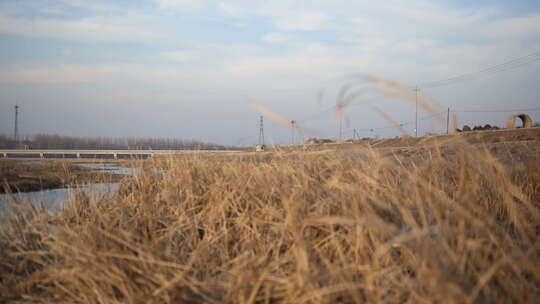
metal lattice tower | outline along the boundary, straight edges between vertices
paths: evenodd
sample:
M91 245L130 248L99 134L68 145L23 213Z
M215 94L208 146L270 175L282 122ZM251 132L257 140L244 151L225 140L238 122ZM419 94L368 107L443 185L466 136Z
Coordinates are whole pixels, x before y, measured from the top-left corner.
M295 123L297 123L293 120L291 120L291 145L294 145L295 143Z
M14 135L14 140L17 144L18 142L18 112L19 106L17 105L15 105L15 118Z
M418 93L420 90L417 85L416 88L414 90L416 94L415 103L415 137L418 137Z
M259 141L259 145L263 146L265 145L264 130L263 116L260 116L260 126Z

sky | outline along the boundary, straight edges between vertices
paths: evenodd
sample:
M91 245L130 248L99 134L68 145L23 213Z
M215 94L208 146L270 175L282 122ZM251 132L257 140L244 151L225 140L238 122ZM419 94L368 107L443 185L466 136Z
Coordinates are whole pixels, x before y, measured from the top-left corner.
M419 134L445 132L447 107L457 116L458 126L481 124L504 125L506 118L516 110L540 108L540 60L534 61L500 72L467 79L443 86L429 87L430 82L480 70L540 51L540 1L464 0L453 1L281 0L118 0L114 1L56 0L2 0L0 4L0 134L12 135L14 127L14 104L20 105L19 129L22 135L49 133L74 136L143 137L171 137L234 145L252 145L258 141L260 113L248 104L254 101L287 119L297 121L305 130L304 135L296 134L296 141L311 136L330 138L338 136L335 106L341 89L368 87L369 92L358 97L343 109L343 138L352 138L355 128L361 137L392 137L400 134L390 120L402 124L405 133L414 134L415 105L405 98L388 97L375 85L350 80L359 75L371 75L396 81L410 88L419 87L420 98L435 100L437 117L421 107L419 111ZM267 144L286 144L291 142L291 130L265 115L265 135ZM534 121L540 120L540 110L528 110Z

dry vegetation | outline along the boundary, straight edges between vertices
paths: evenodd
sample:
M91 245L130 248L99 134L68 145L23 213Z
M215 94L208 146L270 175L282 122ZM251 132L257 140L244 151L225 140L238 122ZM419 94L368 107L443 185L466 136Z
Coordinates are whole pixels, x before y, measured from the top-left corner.
M512 153L529 153L501 149L490 151L460 142L451 145L398 154L367 149L336 152L243 154L236 156L188 156L144 162L145 167L163 168L165 172L148 169L123 185L115 197L77 195L65 209L53 215L38 209L18 207L17 215L5 218L0 237L0 301L90 303L483 303L537 303L540 298L540 169L538 153L516 158Z

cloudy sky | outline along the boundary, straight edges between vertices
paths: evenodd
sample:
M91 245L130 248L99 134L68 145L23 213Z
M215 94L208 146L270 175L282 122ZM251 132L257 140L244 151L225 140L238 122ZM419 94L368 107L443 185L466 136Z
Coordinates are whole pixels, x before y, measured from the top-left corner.
M479 70L540 51L540 1L458 0L454 1L280 0L118 0L114 1L84 0L2 0L0 7L0 134L13 134L13 105L21 106L21 134L50 133L83 136L113 136L170 137L201 140L227 144L253 144L257 141L259 113L247 103L253 100L286 118L296 120L313 135L319 137L336 137L335 105L341 88L350 84L350 75L375 75L411 86L420 85L420 96L429 96L440 104L437 112L449 107L457 114L460 124L502 124L509 113L497 111L540 107L540 61L528 61L514 68L469 78L445 86L433 87L423 84ZM378 129L389 125L389 121L380 115L377 108L413 134L414 104L372 92L354 100L344 111L344 137L351 137L355 127L362 136L395 136L400 132L392 128ZM267 117L265 126L267 141L274 143L290 142L291 131ZM419 133L442 131L447 127L434 119L421 119ZM540 120L540 111L530 110L533 119ZM418 117L423 118L431 114L421 110Z

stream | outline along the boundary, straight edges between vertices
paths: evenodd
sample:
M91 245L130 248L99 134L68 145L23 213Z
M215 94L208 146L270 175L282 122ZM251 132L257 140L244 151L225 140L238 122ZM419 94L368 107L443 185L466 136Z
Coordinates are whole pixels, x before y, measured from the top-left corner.
M86 193L102 193L108 195L113 195L121 183L116 182L114 183L97 183L75 188L67 188L53 189L29 192L8 194L0 194L0 215L6 211L6 202L11 201L29 203L35 206L39 206L42 203L48 211L54 212L58 210L62 207L64 202L68 200L71 194L79 191L83 191ZM85 168L103 171L104 172L129 176L133 176L136 172L136 168L125 168L116 163L76 163L75 165Z

